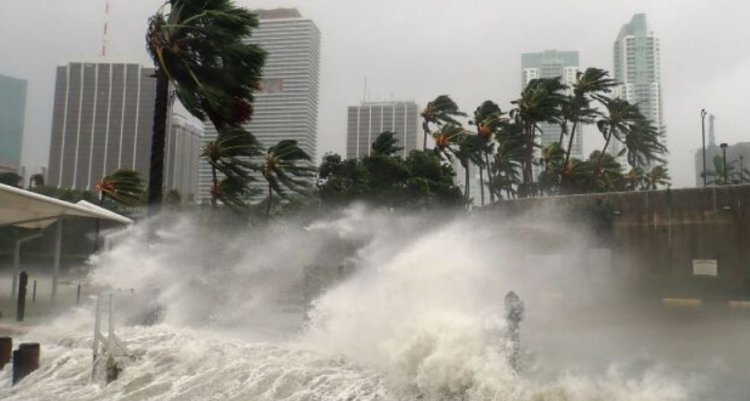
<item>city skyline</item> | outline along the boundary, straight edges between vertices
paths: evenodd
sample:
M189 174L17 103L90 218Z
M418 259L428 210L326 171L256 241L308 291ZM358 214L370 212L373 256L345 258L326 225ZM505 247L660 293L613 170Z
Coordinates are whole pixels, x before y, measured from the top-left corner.
M302 4L287 0L237 1L243 7L264 8L297 6L304 15L314 20L326 37L322 49L318 158L328 151L344 154L346 125L340 111L362 99L362 81L366 76L372 89L369 99L412 98L422 105L442 93L450 94L464 110L470 112L485 99L491 99L507 111L510 100L518 96L518 55L530 49L578 49L581 53L580 68L591 66L612 70L612 42L621 27L634 13L645 12L658 31L662 48L662 86L669 101L664 104L664 119L669 122L670 171L675 187L693 185L693 152L700 147L700 111L703 107L723 120L718 140L731 143L746 140L748 133L741 122L745 107L733 100L741 97L741 89L750 85L750 80L744 72L750 68L750 56L739 45L750 40L750 32L741 28L750 5L740 2L728 2L717 8L707 1L689 2L635 0L626 4L614 3L604 7L593 1L490 3L479 1L443 1L439 7L426 7L420 2L385 1L362 16L362 5L330 0ZM0 5L0 37L26 37L24 42L0 41L0 52L12 56L0 59L0 73L29 80L28 132L24 148L24 162L32 172L47 161L55 64L62 61L100 53L104 4L80 0L51 4L37 0L9 0ZM156 10L152 2L141 0L111 0L109 52L120 59L148 61L143 48L146 18ZM451 29L437 29L435 25L407 23L417 17L435 21L452 20ZM601 140L597 131L584 132L585 154ZM494 16L513 14L519 18L496 25ZM40 23L47 27L44 36L30 27ZM29 9L43 5L45 12L38 16ZM490 44L499 40L504 46L490 52ZM58 46L48 46L47 37L57 37ZM533 13L535 24L522 24L514 22L527 20ZM382 30L385 22L394 22L394 29ZM451 57L436 56L448 50ZM577 15L566 20L559 15ZM356 20L354 26L342 22ZM506 40L521 36L525 40Z

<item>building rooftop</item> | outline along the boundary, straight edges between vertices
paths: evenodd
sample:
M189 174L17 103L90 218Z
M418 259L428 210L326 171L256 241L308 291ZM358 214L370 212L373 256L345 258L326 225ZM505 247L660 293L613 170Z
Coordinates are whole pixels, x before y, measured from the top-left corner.
M262 9L252 10L252 12L256 14L260 20L275 19L283 19L298 18L302 18L301 13L295 8L278 8L274 9Z

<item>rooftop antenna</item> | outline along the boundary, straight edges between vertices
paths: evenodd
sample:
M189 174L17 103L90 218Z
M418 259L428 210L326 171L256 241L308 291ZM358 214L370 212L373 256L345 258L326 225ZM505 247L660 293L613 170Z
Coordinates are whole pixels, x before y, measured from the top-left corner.
M709 116L709 145L714 147L716 146L714 125L715 117L712 113Z
M101 52L100 57L106 57L108 40L108 30L109 8L109 0L105 0L105 15L103 29L102 41Z

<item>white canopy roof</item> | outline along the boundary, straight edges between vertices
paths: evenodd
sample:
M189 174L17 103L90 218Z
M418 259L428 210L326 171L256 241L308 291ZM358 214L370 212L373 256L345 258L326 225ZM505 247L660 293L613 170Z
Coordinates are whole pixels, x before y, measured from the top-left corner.
M58 218L66 216L104 219L126 224L132 224L133 220L105 209L86 201L81 201L75 204L46 196L22 189L0 184L0 226L10 225L27 228L43 228L55 222Z

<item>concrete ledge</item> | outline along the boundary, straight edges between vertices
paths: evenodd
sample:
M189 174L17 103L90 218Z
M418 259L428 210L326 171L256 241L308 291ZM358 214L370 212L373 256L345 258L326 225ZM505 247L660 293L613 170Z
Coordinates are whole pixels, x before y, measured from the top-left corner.
M729 301L729 306L730 308L741 309L750 309L750 301Z
M693 308L702 306L702 300L694 298L663 298L663 303L665 306L688 307Z

